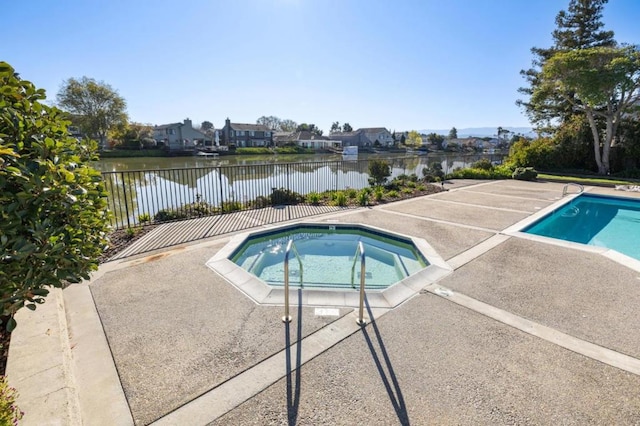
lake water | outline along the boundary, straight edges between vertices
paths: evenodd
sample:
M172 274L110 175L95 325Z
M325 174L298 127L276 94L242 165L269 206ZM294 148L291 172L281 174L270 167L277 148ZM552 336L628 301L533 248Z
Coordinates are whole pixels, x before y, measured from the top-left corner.
M276 189L290 190L303 195L330 190L361 189L369 186L368 164L370 159L381 158L390 164L393 177L403 174L422 176L422 170L438 162L445 173L460 167L465 167L482 158L488 158L492 161L501 161L502 155L451 155L437 154L408 156L404 154L363 154L348 160L337 154L320 154L316 155L300 155L224 156L216 158L182 157L114 158L104 159L94 165L102 172L109 198L109 208L113 214L113 225L117 227L127 227L139 224L141 214L153 218L160 210L181 208L197 201L204 201L210 205L227 210L231 206L253 208L257 206L254 202L262 197L270 197Z

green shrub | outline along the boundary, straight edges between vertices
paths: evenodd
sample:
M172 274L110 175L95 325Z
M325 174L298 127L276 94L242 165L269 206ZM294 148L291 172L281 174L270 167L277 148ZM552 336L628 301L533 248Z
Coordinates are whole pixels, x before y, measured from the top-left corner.
M541 138L533 141L529 141L525 139L521 139L513 144L510 149L506 162L513 167L532 167L538 169L550 169L556 166L555 150L556 148L554 141L547 138Z
M515 169L512 175L513 179L521 180L530 181L536 180L538 174L536 170L531 167L522 168L520 167Z
M334 201L335 205L340 206L346 206L347 202L347 198L344 192L340 191L336 191L334 198Z
M140 214L138 217L139 222L143 223L150 222L151 220L151 218L150 214L146 213L142 213L144 214Z
M251 203L253 207L258 208L262 208L266 207L270 205L270 199L266 197L263 196L259 196Z
M0 376L0 425L17 425L22 418L24 414L16 405L17 392L14 388L10 387L5 376Z
M369 192L364 190L362 190L358 193L357 200L357 201L360 206L364 206L368 205L369 197Z
M491 170L469 168L457 169L448 175L448 178L453 179L508 179L512 177L512 171L509 167L501 165L495 167Z
M310 192L312 193L307 194L306 199L307 202L313 205L318 205L320 201L321 197L319 193L315 192Z
M421 192L426 191L426 186L422 184L420 184L416 186L416 190Z
M85 139L80 141L68 135L66 113L40 102L46 98L44 90L36 88L31 82L21 79L12 67L4 62L0 62L0 299L2 309L1 316L8 317L6 328L11 331L16 325L13 314L24 306L32 310L45 301L48 286L61 287L67 283L89 279L89 272L98 268L97 260L107 245L106 234L108 230L107 196L102 181L101 174L90 166L90 161L96 160L96 142Z
M384 188L379 186L380 187L376 187L374 191L374 197L377 202L381 202L384 197Z
M359 192L355 189L351 188L346 190L346 194L349 199L354 199L357 197L358 193Z
M399 196L398 192L395 190L390 190L392 191L388 191L386 195L390 198L398 198Z
M163 209L157 212L154 216L154 220L158 222L172 221L173 220L194 218L211 215L219 211L204 201L189 203L177 208L173 208ZM225 202L225 211L227 211L226 204ZM230 203L234 203L232 200Z
M369 184L372 186L378 186L383 185L391 174L391 169L389 163L383 160L376 159L369 162Z
M493 165L489 159L484 158L474 162L471 166L471 168L476 169L488 170L487 171L493 170L494 166Z
M292 204L296 204L304 201L304 197L300 194L293 191L289 189L280 188L278 189L273 189L271 196L271 204L273 205Z

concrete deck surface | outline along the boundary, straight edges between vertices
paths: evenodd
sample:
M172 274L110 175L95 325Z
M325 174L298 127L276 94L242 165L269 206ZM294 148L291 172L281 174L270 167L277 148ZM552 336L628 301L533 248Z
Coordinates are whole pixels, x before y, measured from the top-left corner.
M213 238L191 245L182 245L104 264L90 282L53 293L54 298L34 312L19 312L19 327L12 339L8 369L9 382L20 391L19 406L26 412L23 424L216 424L640 424L640 320L636 312L640 296L640 268L601 254L502 232L560 200L563 184L510 181L454 181L447 192L372 208L342 211L316 217L317 221L362 223L426 239L455 270L395 309L368 311L369 323L364 329L356 325L353 309L326 310L309 307L293 308L294 321L286 326L281 322L282 308L257 305L204 265L229 239ZM147 235L138 247L153 247L156 236ZM586 188L597 193L630 195L603 188Z

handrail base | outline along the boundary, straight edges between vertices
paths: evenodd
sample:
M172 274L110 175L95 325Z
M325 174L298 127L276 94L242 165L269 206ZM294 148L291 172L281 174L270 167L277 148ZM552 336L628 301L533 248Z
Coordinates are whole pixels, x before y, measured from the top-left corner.
M290 323L292 320L292 316L290 315L286 316L283 316L282 318L282 322L286 323Z

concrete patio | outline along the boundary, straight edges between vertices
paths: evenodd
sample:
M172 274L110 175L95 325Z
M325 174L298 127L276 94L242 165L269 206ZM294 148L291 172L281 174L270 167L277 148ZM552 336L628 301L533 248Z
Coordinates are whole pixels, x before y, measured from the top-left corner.
M513 181L454 181L446 192L371 208L329 212L313 217L312 221L359 223L425 239L451 267L452 272L435 282L425 282L420 292L394 309L367 309L368 326L358 327L354 307L298 306L294 298L293 323L282 323L283 307L258 305L205 265L229 240L233 233L118 259L102 265L89 282L53 292L35 312L24 310L17 315L19 327L12 337L7 372L11 385L17 388L25 425L93 425L382 424L640 424L640 278L640 262L611 251L546 240L517 233L522 224L553 208L562 195L563 184ZM605 188L587 187L588 192L639 197ZM162 231L145 236L139 247L152 247Z

